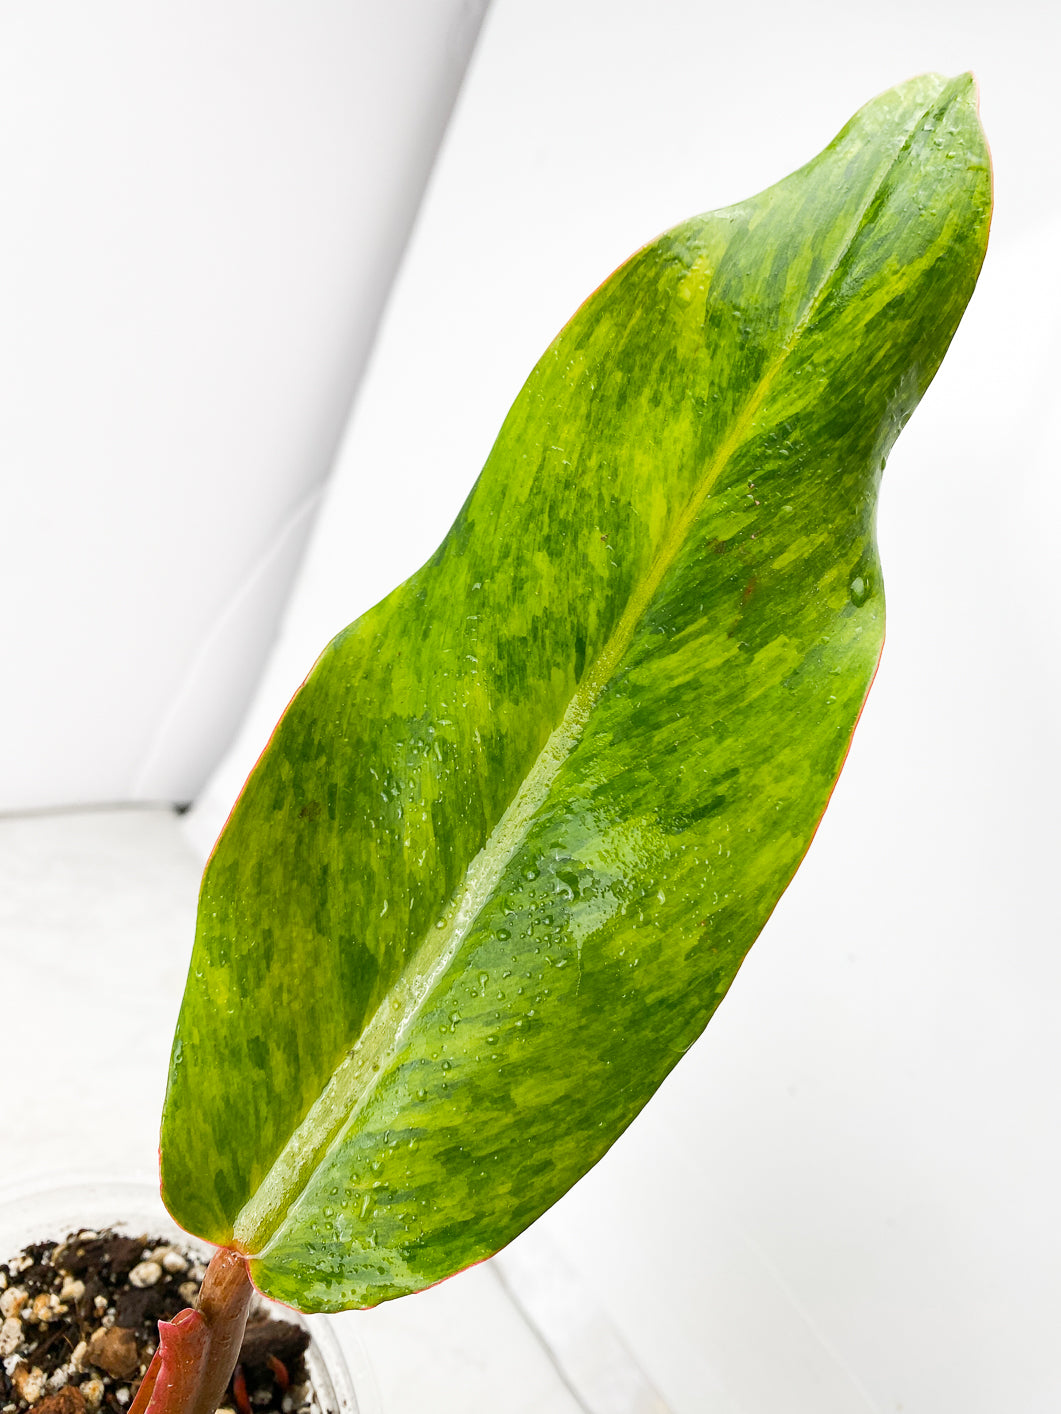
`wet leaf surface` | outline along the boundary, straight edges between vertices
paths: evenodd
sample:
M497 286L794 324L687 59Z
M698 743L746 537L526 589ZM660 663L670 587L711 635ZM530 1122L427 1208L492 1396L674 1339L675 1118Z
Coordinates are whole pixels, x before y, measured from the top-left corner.
M308 1310L370 1304L423 1287L493 1252L529 1224L602 1155L704 1028L805 852L840 768L881 651L885 610L873 528L877 490L888 450L936 371L974 285L987 240L991 179L971 79L924 76L876 98L811 163L752 201L684 223L639 252L587 301L539 362L508 416L482 475L442 546L420 571L340 635L323 653L256 768L206 870L192 967L175 1042L162 1142L164 1197L177 1220L203 1238L242 1245L263 1291Z

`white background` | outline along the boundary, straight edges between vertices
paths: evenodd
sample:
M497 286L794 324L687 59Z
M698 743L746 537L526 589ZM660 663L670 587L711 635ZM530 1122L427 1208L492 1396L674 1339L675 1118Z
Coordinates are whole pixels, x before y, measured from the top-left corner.
M746 197L812 156L867 97L921 70L976 71L997 175L997 219L981 285L939 377L895 449L885 477L879 531L889 603L888 647L846 770L812 851L704 1039L599 1167L522 1242L528 1252L562 1251L676 1414L1053 1413L1061 1404L1054 1349L1061 1308L1056 1000L1061 982L1052 882L1057 854L1058 455L1056 450L1059 314L1055 19L1039 4L727 6L495 0L402 268L285 626L233 754L215 772L190 820L193 837L206 846L278 711L327 637L418 565L446 531L529 367L576 305L633 248L684 216ZM142 614L143 586L125 565L179 564L166 604L199 595L216 557L169 509L144 520L143 503L96 476L91 513L77 498L72 456L41 436L39 471L11 482L13 563L37 574L19 617L18 684L37 685L44 705L29 711L26 685L8 695L8 747L26 757L25 790L47 775L53 801L177 794L166 760L194 759L201 780L210 752L176 737L136 788L105 764L159 729L139 702L138 640L123 614ZM242 356L270 346L253 319L203 388L181 373L187 415L213 430L237 407L240 430L277 445L276 419L288 419L285 447L321 467L341 409L306 372L299 414L280 375L241 404ZM189 493L207 529L261 513L261 484L238 447ZM32 383L39 428L73 428L80 384L42 351ZM91 416L121 429L132 415L143 446L168 447L174 418L116 383ZM209 618L202 598L193 619L165 632L173 675L152 701L179 701ZM121 529L107 556L73 562L53 554L54 534L73 508L81 522ZM283 54L300 51L324 5L285 13ZM253 231L267 224L238 181L218 191ZM34 273L46 295L58 287L42 236ZM306 208L293 163L284 179L293 223ZM166 496L179 472L163 457L151 496ZM83 202L96 223L119 219L89 188ZM221 742L204 705L189 738ZM489 1408L524 1408L522 1393L491 1390ZM335 52L324 44L304 59L330 74ZM93 315L106 349L124 326ZM32 928L33 898L23 898L12 929ZM177 1006L160 971L159 1015ZM317 81L307 78L295 111L303 115ZM99 594L91 635L78 617ZM96 691L98 664L121 691ZM141 289L128 305L147 328ZM135 202L118 223L136 232ZM282 495L271 530L283 534Z
M231 734L263 657L440 137L486 0L388 0L386 5L320 0L294 6L274 0L96 0L6 0L0 9L0 643L8 686L0 719L0 810L116 799L190 799Z

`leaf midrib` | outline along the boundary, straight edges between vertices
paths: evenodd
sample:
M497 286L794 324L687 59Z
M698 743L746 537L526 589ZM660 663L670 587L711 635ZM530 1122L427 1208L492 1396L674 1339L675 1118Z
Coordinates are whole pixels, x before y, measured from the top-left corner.
M771 361L708 466L700 484L663 544L590 670L579 683L558 726L552 732L486 842L468 866L462 885L451 899L439 923L428 933L305 1115L233 1223L234 1244L250 1256L260 1255L293 1207L299 1203L323 1159L343 1138L373 1093L437 983L447 972L476 917L494 892L505 870L522 844L559 771L579 741L584 726L622 658L663 579L681 551L704 504L753 425L756 416L812 320L879 193L915 131L943 96L939 93L912 122L855 215L848 233L822 276L811 300Z

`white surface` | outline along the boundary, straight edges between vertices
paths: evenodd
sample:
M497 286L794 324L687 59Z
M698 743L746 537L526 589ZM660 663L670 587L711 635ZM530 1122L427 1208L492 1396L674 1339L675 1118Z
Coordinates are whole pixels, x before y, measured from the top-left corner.
M43 0L0 5L0 309L0 525L0 646L10 686L0 707L0 810L82 801L192 798L232 735L261 664L308 525L303 507L325 475L486 0L319 0L296 6L256 1Z
M0 1060L0 1149L4 1185L51 1187L72 1176L106 1175L119 1180L152 1179L156 1172L157 1130L172 1031L183 985L194 924L199 866L170 811L142 807L0 820L0 967L4 1021ZM419 1296L369 1312L346 1313L331 1324L340 1342L354 1333L367 1351L388 1414L578 1414L558 1375L487 1264Z
M1055 128L1057 14L1033 0L1006 5L933 4L722 7L663 0L651 7L591 0L497 1L490 14L382 330L280 645L237 748L204 795L193 826L208 844L279 711L328 637L418 565L439 541L479 469L509 403L538 355L578 303L630 250L676 219L745 197L809 158L871 94L920 70L977 70L996 167L998 212L984 280L940 377L897 446L885 477L880 534L889 598L889 645L845 774L810 856L710 1029L627 1136L539 1226L594 1291L676 1414L1045 1413L1061 1406L1055 1354L1061 1283L1055 1208L1061 1173L1055 1090L1061 1050L1050 1002L1059 990L1054 897L1059 769L1056 743L1059 483L1055 435L1059 316Z
M556 1248L551 1245L540 1226L495 1255L490 1264L518 1309L557 1363L567 1385L587 1414L671 1414L594 1296Z
M169 1050L190 954L200 869L170 810L127 809L0 819L0 955L6 1060L0 1073L0 1128L5 1182L104 1167L116 1178L136 1178L157 1170L157 1137Z

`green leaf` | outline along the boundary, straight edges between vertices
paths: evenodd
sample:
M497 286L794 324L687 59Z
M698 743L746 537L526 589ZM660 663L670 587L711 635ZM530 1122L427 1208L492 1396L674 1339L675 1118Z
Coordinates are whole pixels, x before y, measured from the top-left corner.
M308 1310L370 1304L423 1287L493 1252L534 1220L604 1153L703 1029L804 854L840 769L883 644L883 595L874 538L875 497L886 454L938 366L974 285L987 242L991 179L971 79L924 76L876 98L814 161L752 201L684 223L640 251L591 297L542 358L510 411L479 482L432 560L325 649L254 771L205 872L193 962L175 1041L162 1139L163 1193L175 1218L198 1235L253 1253L252 1276L264 1291Z

